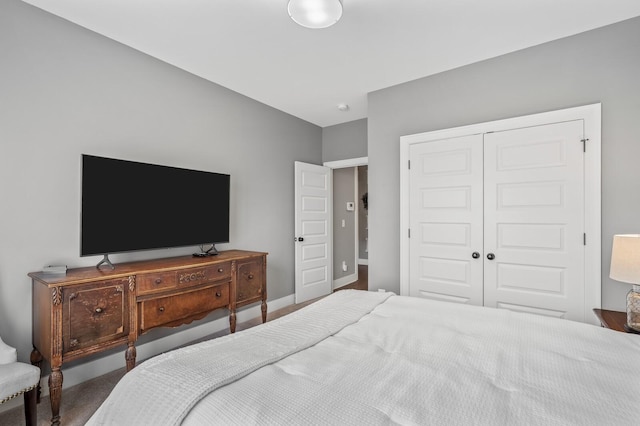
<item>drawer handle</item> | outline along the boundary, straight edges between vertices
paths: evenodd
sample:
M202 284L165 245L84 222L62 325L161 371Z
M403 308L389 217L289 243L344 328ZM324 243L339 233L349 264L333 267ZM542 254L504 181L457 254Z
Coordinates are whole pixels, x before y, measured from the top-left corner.
M242 298L243 296L242 292L241 294L240 292L238 295L238 298Z
M70 347L74 347L78 346L79 342L79 340L77 339L71 339L70 342Z
M103 309L101 307L97 307L95 310L95 313L99 314L103 312Z
M158 285L162 283L162 279L156 279L155 282L156 285Z
M219 291L218 290L215 294L215 296L219 298L220 296L221 298L221 292Z
M162 312L166 311L165 310L165 309L162 305L160 308L159 306L159 311Z
M224 269L222 268L218 268L218 272L220 273L224 272Z
M253 274L249 274L248 277L248 279L253 279L254 277L254 275Z

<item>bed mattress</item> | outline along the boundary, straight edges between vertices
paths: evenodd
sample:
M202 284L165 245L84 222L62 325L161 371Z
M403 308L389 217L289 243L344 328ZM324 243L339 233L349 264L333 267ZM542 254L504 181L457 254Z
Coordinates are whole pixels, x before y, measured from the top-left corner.
M640 425L640 373L633 367L640 354L640 337L581 323L501 310L362 291L340 291L295 313L251 329L155 357L128 372L88 424L159 424L212 425L218 424L313 425L341 424L464 425Z

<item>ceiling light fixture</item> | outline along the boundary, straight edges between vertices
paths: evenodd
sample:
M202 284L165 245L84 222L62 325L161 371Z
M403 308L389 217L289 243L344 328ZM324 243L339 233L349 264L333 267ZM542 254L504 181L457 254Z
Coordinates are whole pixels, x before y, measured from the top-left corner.
M343 8L342 4L342 0L289 0L288 5L288 12L292 20L300 25L308 28L317 29L326 28L333 25L338 22L342 15Z

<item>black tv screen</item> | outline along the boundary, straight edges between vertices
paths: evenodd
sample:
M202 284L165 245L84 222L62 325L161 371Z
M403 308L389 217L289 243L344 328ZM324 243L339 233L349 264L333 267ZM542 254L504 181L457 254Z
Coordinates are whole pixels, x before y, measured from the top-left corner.
M81 256L98 255L121 252L229 242L230 175L86 155L82 155Z

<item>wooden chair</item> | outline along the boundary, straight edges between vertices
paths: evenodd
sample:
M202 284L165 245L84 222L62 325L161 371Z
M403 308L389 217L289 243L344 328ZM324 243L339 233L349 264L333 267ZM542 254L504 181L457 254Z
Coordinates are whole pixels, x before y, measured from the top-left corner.
M37 423L37 388L40 378L40 369L35 366L17 361L17 354L16 349L5 344L0 337L0 404L4 403L20 395L24 394L24 406L26 422L27 426L35 426Z

